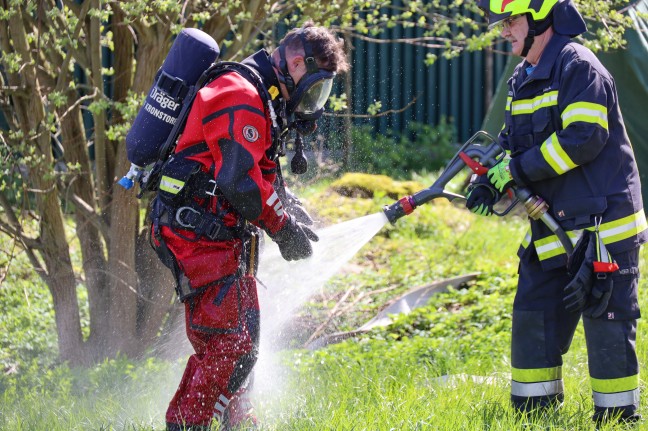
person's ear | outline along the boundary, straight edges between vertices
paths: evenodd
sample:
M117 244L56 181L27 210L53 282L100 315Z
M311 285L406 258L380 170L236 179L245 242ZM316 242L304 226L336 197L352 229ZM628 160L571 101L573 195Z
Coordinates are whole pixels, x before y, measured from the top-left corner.
M299 69L300 65L302 65L304 64L304 60L303 56L297 55L290 60L290 62L292 66L292 70L295 71Z

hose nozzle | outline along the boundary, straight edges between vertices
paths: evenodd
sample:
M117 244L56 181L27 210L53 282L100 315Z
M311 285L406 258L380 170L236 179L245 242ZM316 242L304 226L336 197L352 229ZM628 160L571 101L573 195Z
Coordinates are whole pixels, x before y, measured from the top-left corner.
M395 224L396 221L401 218L412 213L417 206L417 205L412 196L405 196L391 205L387 205L383 207L383 211L390 223Z

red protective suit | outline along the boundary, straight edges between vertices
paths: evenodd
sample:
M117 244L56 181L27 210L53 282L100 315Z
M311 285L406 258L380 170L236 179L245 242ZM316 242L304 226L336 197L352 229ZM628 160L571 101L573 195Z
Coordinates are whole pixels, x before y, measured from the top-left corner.
M239 398L257 357L259 329L259 309L252 263L242 261L250 259L245 251L249 236L225 241L212 241L203 237L196 239L194 232L162 226L160 236L176 260L179 269L199 293L185 300L186 332L196 352L190 358L178 389L169 406L166 416L168 429L175 429L208 427L212 419L240 417L242 412L233 411L233 404L241 405ZM272 124L267 107L253 84L238 73L230 72L219 77L200 90L191 109L184 132L177 146L176 153L204 141L210 150L190 157L202 165L203 171L213 176L218 186L216 196L199 203L224 220L227 226L240 225L246 221L274 235L287 221L282 204L273 187L278 164L273 161Z

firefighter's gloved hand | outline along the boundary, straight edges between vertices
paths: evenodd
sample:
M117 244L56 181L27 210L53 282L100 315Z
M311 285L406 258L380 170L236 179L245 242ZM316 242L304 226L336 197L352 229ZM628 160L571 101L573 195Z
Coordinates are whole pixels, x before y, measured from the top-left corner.
M510 172L510 168L509 166L511 159L509 156L506 156L491 168L487 171L487 176L489 180L496 190L502 193L508 189L515 182Z
M294 216L297 222L310 226L314 223L314 221L301 202L297 196L290 190L286 186L285 190L286 198L285 206L284 207L287 212L293 216Z
M604 314L608 306L609 300L612 294L614 284L612 274L601 274L600 276L595 278L587 306L583 311L583 316L595 319Z
M596 246L596 242L593 231L584 230L582 235L568 259L568 273L574 277L564 289L563 303L567 311L572 312L579 312L584 310L590 300L590 296L596 277L594 273L593 264L597 257Z
M498 192L489 185L476 183L469 187L469 191L467 196L466 207L472 212L479 215L486 216L493 214L493 207L499 200L500 196Z
M285 260L290 261L303 259L311 256L313 251L311 241L317 242L320 238L309 228L303 224L296 221L295 217L289 214L287 220L283 227L270 238L278 245L282 256Z

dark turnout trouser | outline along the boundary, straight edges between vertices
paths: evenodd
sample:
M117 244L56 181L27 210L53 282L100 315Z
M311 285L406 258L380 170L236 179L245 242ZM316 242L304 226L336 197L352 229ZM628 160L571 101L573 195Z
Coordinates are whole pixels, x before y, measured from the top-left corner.
M543 271L534 251L531 256L524 256L520 265L518 287L514 304L511 354L512 372L511 401L518 410L526 411L562 402L564 395L562 372L562 357L569 349L581 314L567 312L562 302L564 288L571 280L565 269ZM636 327L639 311L637 299L638 271L638 249L613 256L621 268L614 276L613 294L606 312L599 319L592 319L582 316L588 354L588 363L596 418L612 416L633 417L639 405L639 368L635 349Z

